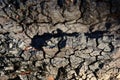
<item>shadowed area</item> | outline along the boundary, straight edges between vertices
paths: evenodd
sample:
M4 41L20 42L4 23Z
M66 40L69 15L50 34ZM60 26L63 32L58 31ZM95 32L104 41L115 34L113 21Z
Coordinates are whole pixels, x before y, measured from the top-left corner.
M55 30L58 32L56 33L54 33L54 31L51 33L45 33L42 35L38 35L38 34L33 37L31 41L31 44L30 45L36 49L39 50L43 51L43 57L46 58L45 55L46 54L43 48L45 46L47 46L47 41L51 39L52 38L60 38L59 42L57 44L58 51L55 53L54 57L51 58L54 58L61 50L61 49L65 47L66 45L67 38L64 39L64 37L69 36L73 36L77 37L79 34L75 32L73 33L66 33L59 29Z
M38 35L38 34L34 36L31 40L31 44L30 45L36 49L39 50L41 50L43 46L47 46L47 42L46 41L50 40L52 38L60 38L62 39L58 42L58 46L61 46L58 48L62 48L65 47L66 41L67 40L62 37L66 36L64 37L69 36L73 36L77 37L79 34L77 32L71 33L66 33L59 29L55 30L57 31L57 33L51 32L53 33L45 33L41 35Z
M98 39L99 38L104 36L102 35L108 31L94 31L96 32L86 33L84 34L89 38L94 38Z

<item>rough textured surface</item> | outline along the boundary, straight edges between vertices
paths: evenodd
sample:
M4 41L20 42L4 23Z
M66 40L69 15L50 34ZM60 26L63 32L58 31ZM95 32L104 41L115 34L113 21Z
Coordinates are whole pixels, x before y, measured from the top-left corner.
M120 9L120 0L0 0L0 79L3 80L119 80L120 78L120 24L120 13L119 15Z

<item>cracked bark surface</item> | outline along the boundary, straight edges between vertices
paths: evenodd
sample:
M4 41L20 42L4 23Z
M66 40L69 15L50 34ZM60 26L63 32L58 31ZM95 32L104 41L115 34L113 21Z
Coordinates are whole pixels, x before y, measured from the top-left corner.
M17 80L114 80L112 79L119 80L120 78L120 69L119 65L120 65L119 61L120 59L119 55L120 51L120 24L119 26L120 20L120 16L119 12L120 10L119 6L120 2L119 0L65 0L0 0L0 79L8 80L12 79Z

